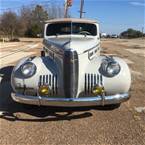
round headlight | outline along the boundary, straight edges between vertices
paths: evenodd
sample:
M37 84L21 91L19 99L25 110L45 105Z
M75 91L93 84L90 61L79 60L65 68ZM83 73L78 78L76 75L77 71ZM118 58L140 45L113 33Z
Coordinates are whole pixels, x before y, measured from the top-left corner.
M110 62L106 68L106 71L109 77L113 77L119 73L120 71L120 65L116 62Z
M101 68L101 72L104 76L109 77L113 77L117 75L120 71L121 68L120 67L119 63L118 63L115 61L108 61L110 62L106 61L102 63Z
M23 76L28 77L30 77L34 75L36 71L36 65L34 63L30 62L28 62L24 63L21 67L21 74L22 72Z

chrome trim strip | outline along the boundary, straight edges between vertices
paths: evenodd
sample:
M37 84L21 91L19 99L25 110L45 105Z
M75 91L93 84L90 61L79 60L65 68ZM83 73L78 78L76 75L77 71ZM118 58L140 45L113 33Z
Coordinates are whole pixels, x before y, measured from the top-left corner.
M27 96L15 93L12 93L11 95L13 100L20 103L29 104L37 105L50 106L61 106L65 107L80 106L90 106L105 105L121 103L127 101L130 97L128 93L119 94L107 96L104 96L104 100L103 101L101 96L88 97L82 98L57 98L53 97L53 98L38 96Z
M92 47L87 50L86 50L82 53L85 53L99 46L100 44L99 42L98 44Z
M60 45L53 42L54 41L44 39L43 42L44 47L46 47L46 49L56 54L57 55L62 57L64 53L64 49L63 45ZM58 49L61 48L63 49ZM49 42L48 43L48 41L49 41Z

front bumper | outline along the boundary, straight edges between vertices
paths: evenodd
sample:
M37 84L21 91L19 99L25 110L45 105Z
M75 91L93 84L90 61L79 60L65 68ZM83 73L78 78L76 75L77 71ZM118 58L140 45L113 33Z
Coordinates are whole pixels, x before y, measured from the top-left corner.
M97 96L93 97L77 98L53 98L37 96L28 96L20 94L14 93L11 94L13 100L20 103L36 105L43 106L60 106L65 107L82 106L101 106L115 104L121 103L126 101L130 98L128 93L119 94L107 96Z

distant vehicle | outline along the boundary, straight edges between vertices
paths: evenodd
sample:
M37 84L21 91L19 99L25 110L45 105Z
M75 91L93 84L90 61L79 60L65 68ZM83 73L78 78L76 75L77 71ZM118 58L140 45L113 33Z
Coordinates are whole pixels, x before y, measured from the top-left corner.
M42 36L42 34L37 34L37 38L41 38Z
M112 37L110 38L118 38L118 35L114 34L110 36Z
M107 34L105 33L101 33L101 38L106 38L107 36Z
M130 88L131 82L131 75L128 66L124 60L118 57L108 56L101 56L100 53L101 48L100 45L100 40L99 25L96 21L83 19L66 18L64 19L56 19L47 21L45 25L44 36L44 42L43 40L44 47L42 52L42 56L30 57L24 58L17 64L13 70L11 78L11 82L13 90L12 97L14 101L21 103L37 105L54 106L88 106L120 104L121 103L128 100L130 96L128 92Z

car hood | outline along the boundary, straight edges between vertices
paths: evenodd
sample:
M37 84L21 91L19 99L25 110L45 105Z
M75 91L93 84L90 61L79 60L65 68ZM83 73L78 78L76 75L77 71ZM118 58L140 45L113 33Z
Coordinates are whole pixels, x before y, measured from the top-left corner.
M95 38L97 37L91 36L87 36L81 35L83 36L72 36L68 37L67 35L67 37L63 36L62 38L62 36L58 36L50 37L44 40L47 40L47 43L50 43L58 46L59 47L61 48L59 49L66 49L64 50L70 49L76 51L77 51L78 54L84 53L86 51L100 44L100 41Z

